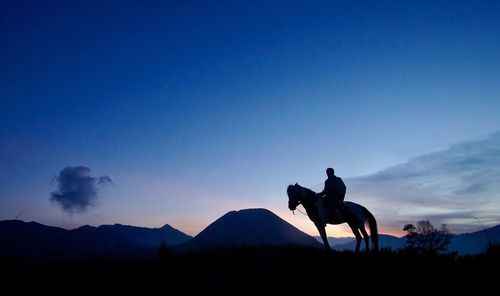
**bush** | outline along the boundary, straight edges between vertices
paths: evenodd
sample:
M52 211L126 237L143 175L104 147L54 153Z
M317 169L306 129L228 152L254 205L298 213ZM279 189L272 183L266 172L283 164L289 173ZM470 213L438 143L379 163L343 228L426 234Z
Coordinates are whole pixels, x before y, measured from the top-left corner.
M444 223L438 230L431 224L429 220L418 221L416 227L412 224L408 224L404 226L403 230L407 232L406 239L406 248L422 253L431 254L440 254L448 252L448 246L451 240L451 234Z

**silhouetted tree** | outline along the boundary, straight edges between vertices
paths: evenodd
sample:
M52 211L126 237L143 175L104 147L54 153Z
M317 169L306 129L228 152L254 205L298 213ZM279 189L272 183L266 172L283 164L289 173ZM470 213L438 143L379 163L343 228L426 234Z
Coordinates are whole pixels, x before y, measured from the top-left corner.
M418 221L416 228L413 224L408 224L404 226L403 230L407 232L406 239L406 247L421 253L426 253L437 254L446 252L451 239L451 234L444 223L438 230L431 224L429 220Z

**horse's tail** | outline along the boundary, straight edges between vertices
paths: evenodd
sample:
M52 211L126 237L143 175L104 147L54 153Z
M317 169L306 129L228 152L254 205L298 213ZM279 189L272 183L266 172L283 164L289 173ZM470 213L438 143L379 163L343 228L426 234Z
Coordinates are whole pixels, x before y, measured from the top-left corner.
M374 250L378 250L379 248L379 238L377 224L376 220L372 213L365 208L363 207L362 206L363 212L369 225L370 230L370 234L372 241L374 249Z

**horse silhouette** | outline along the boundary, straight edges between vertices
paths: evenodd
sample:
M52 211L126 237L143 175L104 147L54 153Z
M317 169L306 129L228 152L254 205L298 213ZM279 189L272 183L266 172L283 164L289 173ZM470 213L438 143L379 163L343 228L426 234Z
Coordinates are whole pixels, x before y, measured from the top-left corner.
M366 251L369 251L369 237L364 225L368 221L369 228L374 250L378 250L378 234L377 223L374 216L363 206L355 203L347 201L341 209L326 209L322 199L313 191L307 188L303 187L297 183L294 185L289 185L287 189L287 194L289 198L288 203L288 209L294 211L300 203L304 208L309 218L316 226L322 238L325 248L330 249L326 234L326 224L339 225L337 224L347 223L356 237L356 246L355 251L359 252L361 241L363 236L366 246Z

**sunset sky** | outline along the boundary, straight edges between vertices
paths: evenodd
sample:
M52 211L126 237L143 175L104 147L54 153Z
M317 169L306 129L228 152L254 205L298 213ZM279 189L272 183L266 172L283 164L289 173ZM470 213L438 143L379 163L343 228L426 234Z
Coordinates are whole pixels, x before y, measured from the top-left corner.
M308 234L317 235L313 223L299 213L292 214L287 208L286 187L297 182L316 191L322 190L326 168L331 166L347 185L346 199L362 204L375 214L382 232L402 235L401 226L428 218L435 226L444 223L455 233L474 231L500 223L500 3L496 1L418 1L410 3L397 1L137 1L0 1L0 220L19 219L68 228L118 223L158 228L167 223L193 236L227 211L245 208L267 208ZM85 176L85 195L65 195L75 175ZM345 226L327 226L329 236L351 235Z

